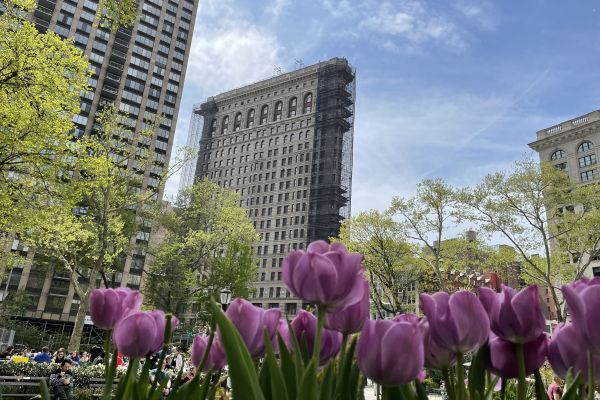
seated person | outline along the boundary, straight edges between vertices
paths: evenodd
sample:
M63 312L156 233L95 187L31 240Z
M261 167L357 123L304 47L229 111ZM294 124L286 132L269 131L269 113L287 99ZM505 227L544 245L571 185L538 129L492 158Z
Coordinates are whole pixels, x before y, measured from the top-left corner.
M74 382L73 375L71 370L72 366L71 360L66 359L61 362L60 367L51 374L49 382L51 391L55 395L57 399L64 400L73 400L73 396L72 394Z
M49 355L49 351L48 347L44 346L41 352L36 354L33 360L37 363L50 363L52 362L52 358L50 354Z

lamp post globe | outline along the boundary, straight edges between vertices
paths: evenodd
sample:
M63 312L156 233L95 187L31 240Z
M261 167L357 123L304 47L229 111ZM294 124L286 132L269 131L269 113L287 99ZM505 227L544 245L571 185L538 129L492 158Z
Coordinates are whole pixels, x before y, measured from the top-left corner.
M220 300L223 310L226 310L231 301L231 292L232 291L227 288L225 288L221 290L220 295Z

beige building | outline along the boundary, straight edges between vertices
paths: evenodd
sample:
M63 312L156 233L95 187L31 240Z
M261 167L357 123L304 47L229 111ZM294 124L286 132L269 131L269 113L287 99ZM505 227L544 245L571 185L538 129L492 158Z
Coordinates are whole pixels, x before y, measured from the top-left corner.
M236 191L241 195L241 201L261 238L255 249L259 265L252 302L263 307L279 307L288 315L294 315L300 307L307 306L291 295L282 280L281 267L282 259L293 249L304 249L312 241L338 235L340 222L350 214L355 74L347 60L341 57L325 61L211 97L193 111L204 123L196 123L197 130L189 133L199 138L198 158L194 174L197 180L206 177L213 182Z
M571 180L583 184L598 180L600 176L600 169L597 163L597 154L600 150L600 109L542 130L538 131L536 140L528 145L538 153L541 161L549 162L568 173ZM585 276L600 276L600 260L594 260L586 271Z

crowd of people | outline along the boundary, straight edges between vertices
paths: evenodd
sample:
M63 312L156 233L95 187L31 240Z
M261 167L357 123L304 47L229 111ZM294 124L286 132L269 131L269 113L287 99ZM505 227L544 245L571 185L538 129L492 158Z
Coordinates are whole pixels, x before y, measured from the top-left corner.
M72 394L76 377L73 373L73 367L104 364L104 350L98 346L92 347L89 352L69 352L62 348L52 352L45 346L38 352L29 349L17 350L10 346L0 352L0 362L27 363L54 363L58 365L49 376L49 385L56 398L63 400L72 399ZM196 375L196 369L192 363L190 357L185 354L182 348L173 348L171 353L166 356L160 374L157 369L161 354L154 354L150 359L150 381L158 380L160 384L167 378L165 394L169 392L170 388L181 372L181 384L191 380ZM129 360L118 353L117 366L126 368ZM223 387L228 389L224 382Z

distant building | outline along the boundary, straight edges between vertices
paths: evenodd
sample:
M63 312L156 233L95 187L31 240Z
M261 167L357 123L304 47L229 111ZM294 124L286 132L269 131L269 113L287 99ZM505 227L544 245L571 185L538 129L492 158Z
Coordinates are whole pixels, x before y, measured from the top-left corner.
M287 315L294 315L299 308L308 306L291 296L282 280L280 264L287 253L295 249L305 249L308 243L318 239L326 240L338 234L341 221L350 215L355 85L355 71L345 58L335 58L322 62L229 91L209 98L195 109L193 119L202 117L204 123L195 125L202 133L190 130L190 134L201 137L195 175L197 179L207 178L221 186L237 191L241 197L241 206L245 208L261 238L255 247L259 265L252 302L263 307L280 307Z
M536 140L528 145L538 153L541 161L546 161L567 172L572 181L584 184L597 181L600 177L600 170L597 163L597 155L600 150L600 109L584 115L538 131ZM585 273L586 277L600 276L600 258L591 262Z

